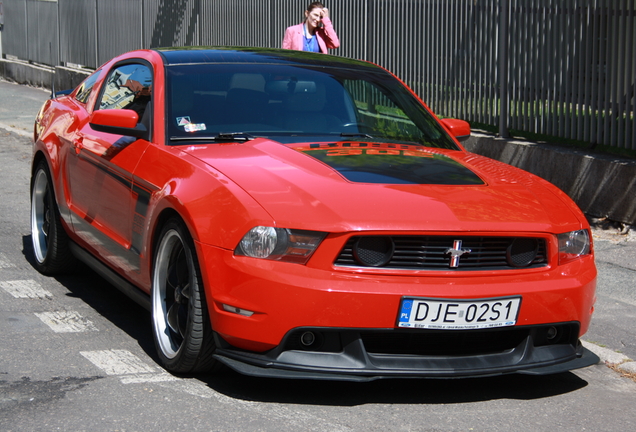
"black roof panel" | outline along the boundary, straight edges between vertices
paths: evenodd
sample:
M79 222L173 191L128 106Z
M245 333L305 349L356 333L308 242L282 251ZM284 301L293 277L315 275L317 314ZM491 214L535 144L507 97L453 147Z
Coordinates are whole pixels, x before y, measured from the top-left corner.
M155 48L163 57L166 65L202 63L256 63L297 64L334 67L363 68L381 70L380 68L367 62L329 55L290 50L252 47L197 47L189 47Z

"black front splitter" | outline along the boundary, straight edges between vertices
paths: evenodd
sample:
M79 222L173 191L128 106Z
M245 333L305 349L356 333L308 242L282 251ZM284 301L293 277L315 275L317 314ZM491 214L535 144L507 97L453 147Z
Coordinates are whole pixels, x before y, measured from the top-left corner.
M575 355L570 359L544 363L535 367L528 365L512 365L496 367L474 368L459 370L446 368L437 370L431 369L375 369L363 368L341 369L325 367L311 367L295 364L284 364L277 362L258 361L249 354L243 355L223 349L218 350L213 356L219 361L239 373L249 376L269 378L323 380L360 382L366 382L381 379L410 378L425 378L446 379L488 377L516 373L530 375L546 375L562 373L596 364L600 361L599 357L579 344Z

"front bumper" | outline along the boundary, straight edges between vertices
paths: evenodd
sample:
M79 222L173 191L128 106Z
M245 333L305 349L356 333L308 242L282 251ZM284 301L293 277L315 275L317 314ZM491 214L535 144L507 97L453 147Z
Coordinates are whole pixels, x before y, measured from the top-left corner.
M519 373L540 375L558 373L589 366L598 362L599 358L582 346L578 339L578 323L560 323L551 325L516 327L508 329L490 329L483 331L428 331L385 329L357 329L307 328L295 329L287 334L279 346L265 353L256 353L235 348L226 343L220 336L216 335L217 349L215 358L241 374L264 377L353 381L368 381L384 378L452 378L490 376L513 373ZM300 341L301 335L308 332L314 333L320 343L313 346L304 346ZM558 329L558 337L546 338L548 329Z
M270 352L283 344L283 338L294 329L313 327L340 329L396 329L401 300L404 296L449 299L489 299L514 295L523 298L515 327L538 326L550 323L575 322L579 324L578 338L587 331L595 303L596 271L592 255L566 265L526 271L482 272L376 272L334 268L331 260L314 259L307 265L301 265L234 256L232 252L197 243L199 256L203 258L201 269L212 326L223 340L236 349L259 353Z

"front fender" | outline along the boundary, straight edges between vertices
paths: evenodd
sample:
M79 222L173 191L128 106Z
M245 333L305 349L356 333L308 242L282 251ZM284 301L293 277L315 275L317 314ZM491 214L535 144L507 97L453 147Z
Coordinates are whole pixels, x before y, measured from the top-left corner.
M142 227L143 243L142 255L148 271L142 270L141 274L151 274L153 252L162 224L171 216L177 216L182 219L196 243L201 243L232 251L245 233L255 226L274 224L273 218L253 198L230 179L208 165L184 152L178 147L151 145L144 154L134 174L135 184L148 194L147 211ZM150 286L150 280L144 280L143 285ZM135 219L139 219L139 215L135 212Z

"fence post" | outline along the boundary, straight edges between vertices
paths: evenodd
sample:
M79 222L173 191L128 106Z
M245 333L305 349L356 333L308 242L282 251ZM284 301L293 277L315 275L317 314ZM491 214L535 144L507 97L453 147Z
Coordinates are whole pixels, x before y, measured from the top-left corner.
M25 20L24 18L25 26L25 33L24 35L26 44L25 45L27 57L27 61L28 60L30 64L32 61L30 54L30 50L29 37L28 38L29 32L29 21L28 6L26 0L24 2L24 6Z
M98 1L100 0L95 0L95 55L95 68L98 68L100 66L99 55L99 17L98 6L99 8Z
M499 25L498 34L499 44L498 67L499 89L500 108L499 125L499 136L505 139L509 137L508 123L509 119L509 109L508 88L509 84L508 75L508 39L509 17L509 0L499 0Z
M140 41L141 45L140 47L141 49L145 49L146 47L144 43L145 30L144 25L145 24L144 19L144 1L140 0L140 15L141 19L140 26L141 31L140 32Z
M56 63L52 67L56 68L61 65L61 57L62 59L61 50L61 33L60 10L60 6L59 1L56 4L56 28L57 36L56 45L57 43L56 54L57 54Z
M1 60L3 56L2 45L2 35L4 20L3 7L3 3L4 2L0 1L0 58Z

